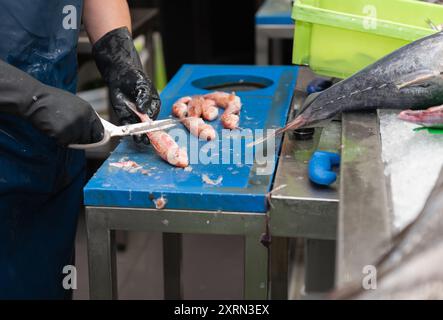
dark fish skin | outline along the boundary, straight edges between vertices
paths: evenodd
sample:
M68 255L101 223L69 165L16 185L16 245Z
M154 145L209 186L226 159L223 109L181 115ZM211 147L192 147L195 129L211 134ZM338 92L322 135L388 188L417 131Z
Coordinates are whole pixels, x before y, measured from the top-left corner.
M363 291L361 284L353 284L345 288L341 288L330 295L332 299L376 299L393 298L418 299L422 298L443 299L443 270L442 266L443 260L443 169L423 209L416 219L400 232L393 240L393 244L389 251L382 256L374 265L377 270L379 288L373 291Z
M399 109L421 109L443 104L443 31L411 43L395 51L350 77L319 93L311 95L305 102L297 118L276 133L281 133L289 129L294 129L319 125L322 121L327 120L344 111L373 110L378 108Z

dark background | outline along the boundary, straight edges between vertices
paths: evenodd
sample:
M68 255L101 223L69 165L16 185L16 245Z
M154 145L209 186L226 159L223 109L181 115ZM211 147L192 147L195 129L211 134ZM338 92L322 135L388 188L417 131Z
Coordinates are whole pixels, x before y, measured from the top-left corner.
M204 0L128 0L131 7L152 7L160 9L160 29L163 39L164 51L168 78L170 79L182 65L188 63L211 64L254 64L254 17L259 5L264 1L258 0L226 0L222 1Z

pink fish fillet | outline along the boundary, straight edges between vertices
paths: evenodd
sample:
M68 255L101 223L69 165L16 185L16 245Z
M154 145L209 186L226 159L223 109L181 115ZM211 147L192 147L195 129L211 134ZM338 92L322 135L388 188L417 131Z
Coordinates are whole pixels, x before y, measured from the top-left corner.
M201 96L194 96L188 104L188 116L191 117L201 117L203 112L203 105L205 101L205 99Z
M207 94L204 96L206 99L210 99L214 101L215 101L216 105L222 108L226 109L230 106L234 105L238 110L238 112L240 112L241 106L241 102L240 97L236 96L234 92L230 94L225 92L212 92L214 93Z
M178 101L174 103L172 110L173 115L180 119L186 117L188 113L188 104L192 99L192 98L188 96L180 99Z
M398 116L398 118L404 121L417 124L422 126L427 127L443 128L443 105L441 106L433 107L426 110L406 110L401 112Z
M200 139L208 141L213 140L216 138L216 132L214 128L210 125L206 124L203 120L203 119L196 117L185 117L187 118L182 118L181 121L188 129L192 135L193 135L200 138Z
M216 138L216 134L215 130L212 126L207 124L198 116L190 116L190 114L195 114L196 109L198 109L196 113L202 115L198 110L203 110L202 106L205 104L205 99L201 97L197 100L192 98L188 99L190 97L186 97L178 100L173 106L172 112L174 116L180 119L183 124L190 132L193 135L207 141L213 140ZM192 106L194 108L194 112L189 112ZM207 105L212 106L209 102ZM186 104L188 101L189 105Z
M233 93L231 94L224 92L216 92L205 95L206 98L214 100L216 104L220 107L226 109L221 118L221 122L224 128L233 130L238 128L240 119L239 115L242 106L240 98Z
M233 130L238 128L240 119L238 115L231 113L229 113L225 111L221 118L221 121L224 128L227 129Z
M217 119L219 112L217 107L215 101L214 101L210 99L205 99L202 105L202 118L208 121L213 121L216 119Z
M188 166L189 164L188 156L186 150L180 148L173 138L167 133L163 131L157 131L148 133L146 133L153 147L159 156L164 160L170 164L177 167L184 168ZM131 106L130 105L130 109L139 117L142 122L152 122L152 120L145 114L140 113Z

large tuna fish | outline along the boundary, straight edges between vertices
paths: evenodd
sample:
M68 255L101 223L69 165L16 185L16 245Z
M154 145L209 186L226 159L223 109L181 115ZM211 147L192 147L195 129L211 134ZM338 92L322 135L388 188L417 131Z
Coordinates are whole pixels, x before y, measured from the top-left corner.
M372 110L377 108L400 109L422 109L443 104L443 32L439 32L430 36L420 39L397 50L348 78L319 93L310 95L303 105L299 114L294 120L288 123L286 127L276 130L275 134L279 134L291 129L296 129L306 127L321 126L324 120L332 119L336 115L344 111Z

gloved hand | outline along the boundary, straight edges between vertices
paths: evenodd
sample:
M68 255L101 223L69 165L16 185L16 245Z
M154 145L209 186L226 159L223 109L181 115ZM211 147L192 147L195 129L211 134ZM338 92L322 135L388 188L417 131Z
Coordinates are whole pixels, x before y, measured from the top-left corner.
M26 73L0 60L0 112L16 115L27 119L34 127L55 139L59 145L64 146L71 144L87 144L97 142L103 138L104 130L99 118L90 104L69 92L45 85Z
M109 32L96 42L93 47L93 55L100 73L110 89L111 104L121 124L135 123L140 122L139 118L130 111L127 106L129 101L135 104L139 112L146 114L152 119L156 119L160 110L161 102L158 93L151 80L145 74L140 59L133 43L132 37L129 31L126 27L122 27ZM134 137L135 141L149 143L147 136L142 136Z

